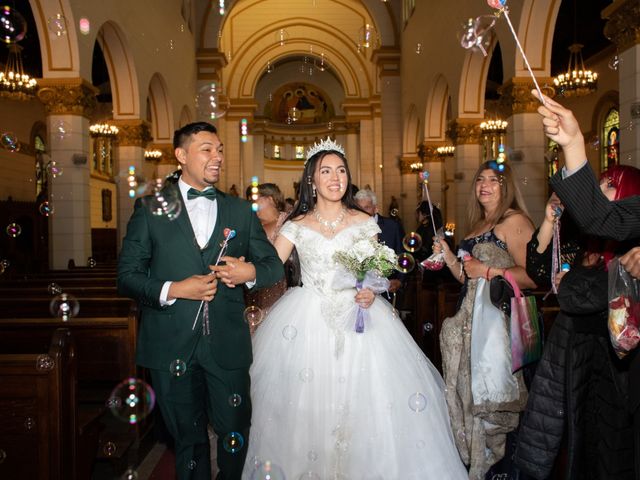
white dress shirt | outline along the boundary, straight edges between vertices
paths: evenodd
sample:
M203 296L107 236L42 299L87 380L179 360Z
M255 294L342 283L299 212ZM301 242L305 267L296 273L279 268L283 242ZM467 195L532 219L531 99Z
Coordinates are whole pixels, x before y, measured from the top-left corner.
M201 249L205 248L214 230L217 218L217 199L212 200L205 197L197 197L189 200L187 193L190 188L193 188L180 178L178 184L191 225L195 235L195 239L198 245ZM164 283L160 296L160 302L161 306L172 305L176 299L171 300L167 300L169 288L172 282L168 281ZM206 190L214 187L207 187Z

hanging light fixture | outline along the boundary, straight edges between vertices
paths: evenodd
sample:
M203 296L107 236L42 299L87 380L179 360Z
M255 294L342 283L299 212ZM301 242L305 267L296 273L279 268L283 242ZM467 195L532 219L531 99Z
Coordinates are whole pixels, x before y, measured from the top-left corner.
M9 53L6 65L4 71L0 73L0 96L11 99L18 100L27 100L34 97L37 87L37 81L24 72L24 70L21 53L22 47L16 44L8 45Z
M574 16L574 42L569 48L570 53L568 66L566 72L558 75L554 79L554 84L560 94L566 97L577 96L584 96L596 91L598 74L586 69L584 63L581 51L584 46L576 41L576 24L577 20L576 11L576 0L573 1Z

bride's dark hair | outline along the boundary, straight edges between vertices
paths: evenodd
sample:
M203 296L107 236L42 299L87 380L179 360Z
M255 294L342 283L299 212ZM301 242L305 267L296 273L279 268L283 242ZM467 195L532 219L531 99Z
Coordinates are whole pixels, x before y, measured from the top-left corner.
M323 158L332 153L342 159L347 175L347 180L346 191L341 200L345 208L352 209L364 212L355 201L350 171L346 157L341 152L334 150L322 150L310 157L306 162L299 185L299 198L287 219L294 219L304 215L315 208L316 200L313 194L313 178L315 173Z

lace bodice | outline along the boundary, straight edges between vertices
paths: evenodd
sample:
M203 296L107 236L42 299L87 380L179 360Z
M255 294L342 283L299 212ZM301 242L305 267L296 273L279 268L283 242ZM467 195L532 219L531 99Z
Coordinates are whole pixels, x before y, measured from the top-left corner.
M350 225L340 231L332 238L326 237L317 231L293 221L287 221L279 232L296 246L300 261L302 282L305 287L310 287L323 296L334 297L337 293L332 287L333 278L338 267L332 259L333 255L336 251L348 249L356 240L366 237L372 237L380 232L379 227L372 218L361 222Z

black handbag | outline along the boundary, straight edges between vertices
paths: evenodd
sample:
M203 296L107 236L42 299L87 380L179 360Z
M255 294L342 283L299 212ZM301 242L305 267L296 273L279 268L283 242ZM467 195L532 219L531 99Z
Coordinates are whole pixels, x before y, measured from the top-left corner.
M504 312L508 316L510 315L511 303L511 299L514 295L513 288L505 278L501 276L495 276L490 281L490 299L492 304L497 308Z

